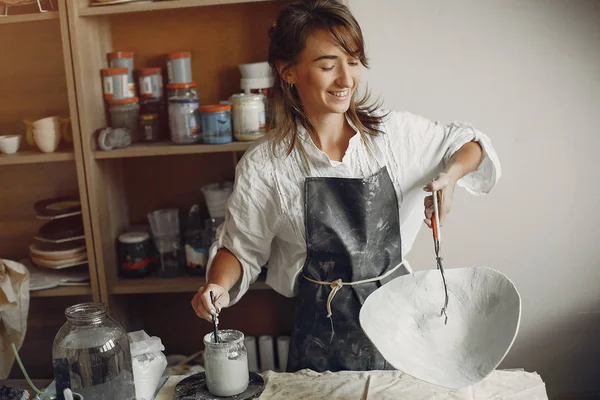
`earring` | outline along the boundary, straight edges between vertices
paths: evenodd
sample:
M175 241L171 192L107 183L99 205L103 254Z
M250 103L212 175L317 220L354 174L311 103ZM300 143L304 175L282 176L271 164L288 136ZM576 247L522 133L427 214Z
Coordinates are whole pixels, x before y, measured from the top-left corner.
M295 84L293 83L290 84L290 89L293 90L295 89Z

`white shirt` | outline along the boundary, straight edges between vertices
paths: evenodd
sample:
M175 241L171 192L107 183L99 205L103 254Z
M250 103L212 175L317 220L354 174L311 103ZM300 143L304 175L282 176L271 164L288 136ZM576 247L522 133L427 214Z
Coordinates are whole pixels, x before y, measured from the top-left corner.
M477 141L483 147L484 159L478 169L462 178L457 184L475 195L489 193L501 176L500 163L488 137L466 124L458 123L443 125L406 112L391 112L381 126L382 134L368 137L365 142L357 132L350 140L348 148L341 162L333 161L316 146L304 128L299 127L298 134L309 160L309 166L295 148L289 156L285 155L286 143L279 144L273 153L271 142L265 140L248 150L237 166L234 190L228 201L225 221L217 232L217 240L211 248L207 272L219 248L225 247L237 257L243 268L242 277L230 292L231 305L235 304L257 278L263 266L267 266L267 284L280 294L292 298L297 292L297 282L306 258L304 214L304 181L308 176L358 178L369 177L386 165L396 191L398 200L403 258L408 253L423 222L423 200L427 194L422 188L442 171L453 154L469 141Z

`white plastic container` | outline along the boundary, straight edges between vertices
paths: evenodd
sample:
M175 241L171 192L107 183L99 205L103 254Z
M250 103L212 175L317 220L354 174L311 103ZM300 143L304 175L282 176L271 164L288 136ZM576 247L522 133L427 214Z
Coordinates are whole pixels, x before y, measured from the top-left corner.
M222 183L214 183L203 186L201 190L204 195L209 213L211 218L221 218L225 216L225 213L228 199L233 191L233 183L229 182Z
M19 148L21 140L21 135L4 135L0 137L0 151L4 154L13 154L17 152Z

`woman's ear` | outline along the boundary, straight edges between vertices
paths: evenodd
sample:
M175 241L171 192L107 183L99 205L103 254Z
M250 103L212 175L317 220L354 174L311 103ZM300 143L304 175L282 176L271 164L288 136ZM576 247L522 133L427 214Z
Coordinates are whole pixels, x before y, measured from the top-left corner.
M289 84L295 84L296 80L295 74L295 70L293 66L289 66L289 64L281 62L277 62L276 64L276 68L281 79L284 81Z

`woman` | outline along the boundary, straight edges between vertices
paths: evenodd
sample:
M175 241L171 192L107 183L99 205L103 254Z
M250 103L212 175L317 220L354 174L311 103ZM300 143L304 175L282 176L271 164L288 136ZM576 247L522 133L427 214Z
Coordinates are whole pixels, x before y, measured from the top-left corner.
M212 314L238 301L259 274L262 266L268 265L267 283L283 296L297 296L295 324L290 346L288 371L306 368L321 371L389 369L387 363L362 332L358 320L360 307L369 294L388 281L411 271L403 257L410 248L420 227L420 213L424 203L426 224L430 227L434 200L425 192L440 191L441 223L450 208L454 188L458 181L474 194L490 192L500 175L500 165L487 137L468 126L456 123L444 126L404 112L384 113L365 99L355 100L362 66L368 66L361 29L348 9L334 0L308 0L285 7L271 30L269 62L277 73L274 89L274 102L278 124L268 138L248 151L238 165L234 191L229 201L225 221L212 248L206 283L193 298L192 306L199 317L210 320ZM216 300L216 311L209 298L211 290Z

